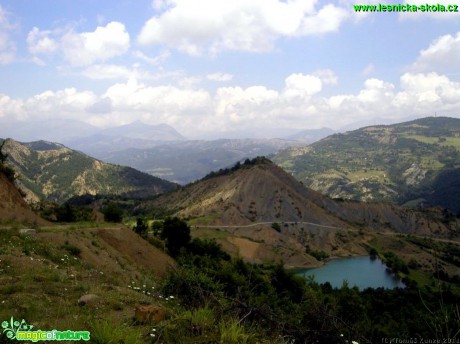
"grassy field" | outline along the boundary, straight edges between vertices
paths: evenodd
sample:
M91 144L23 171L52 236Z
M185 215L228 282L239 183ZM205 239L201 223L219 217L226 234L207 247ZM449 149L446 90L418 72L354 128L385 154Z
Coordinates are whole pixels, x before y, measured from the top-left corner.
M155 304L174 309L174 301L154 291L161 279L156 273L133 263L128 254L114 250L98 233L98 229L111 230L100 224L89 228L84 224L77 225L49 227L38 229L36 235L21 236L16 228L0 229L0 321L14 319L19 321L23 319L35 329L50 330L87 330L91 332L91 343L145 343L152 330L152 326L136 325L133 320L135 304ZM98 295L96 300L83 306L78 304L79 297L89 294Z
M453 146L458 150L460 150L460 137L443 137L443 140L440 141L438 137L433 137L418 135L412 135L408 134L408 135L403 136L410 139L418 140L417 141L429 144L438 144L442 146Z

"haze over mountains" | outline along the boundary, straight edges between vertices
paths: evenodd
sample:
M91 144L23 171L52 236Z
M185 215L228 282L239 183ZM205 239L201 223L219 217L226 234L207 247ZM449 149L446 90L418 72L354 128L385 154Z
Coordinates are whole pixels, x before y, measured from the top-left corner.
M202 140L188 140L170 126L164 125L153 126L138 122L103 130L78 122L46 122L36 126L36 132L32 131L34 124L15 129L11 132L21 137L34 137L48 125L47 137L61 137L68 146L107 162L130 167L182 185L197 180L214 171L232 166L235 162L258 156L273 156L273 160L307 186L331 197L364 201L388 201L411 206L422 205L439 205L455 213L460 213L458 192L460 160L460 119L443 117L429 117L412 121L390 125L376 125L344 133L331 135L317 142L332 131L326 128L302 131L287 139L225 139L208 141ZM87 128L92 135L77 138L73 135L85 135ZM37 193L44 197L43 189ZM62 137L64 131L68 134L66 138ZM318 141L307 145L308 141Z
M258 133L262 136L274 138L242 138L245 134L250 135L255 134L241 132L234 136L240 138L209 140L190 140L184 137L172 127L166 124L150 125L138 121L125 125L105 129L101 129L82 122L61 120L50 120L42 122L6 123L0 126L0 137L11 138L23 142L42 140L57 142L106 162L132 167L155 176L177 183L184 184L202 178L209 172L230 166L239 160L264 155L271 155L282 149L298 145L311 143L333 133L331 129L325 128L299 131L294 129L286 131L278 130L271 133Z

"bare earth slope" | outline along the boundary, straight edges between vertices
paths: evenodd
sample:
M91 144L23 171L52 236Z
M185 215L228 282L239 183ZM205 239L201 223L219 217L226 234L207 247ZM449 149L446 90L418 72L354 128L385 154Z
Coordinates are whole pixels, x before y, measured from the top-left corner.
M25 222L31 224L45 224L46 222L34 213L23 199L16 187L0 172L0 221L5 222L13 221L14 222Z
M278 260L282 260L288 265L312 265L316 261L308 252L319 250L335 256L342 256L352 254L367 254L364 245L373 233L382 232L396 232L452 238L457 237L460 230L459 222L454 218L447 219L442 212L434 210L423 212L382 203L369 204L357 202L337 202L306 187L273 163L263 158L259 158L252 162L233 169L219 172L167 195L161 196L148 206L168 209L178 215L189 219L195 227L196 235L216 237L228 251L258 262Z

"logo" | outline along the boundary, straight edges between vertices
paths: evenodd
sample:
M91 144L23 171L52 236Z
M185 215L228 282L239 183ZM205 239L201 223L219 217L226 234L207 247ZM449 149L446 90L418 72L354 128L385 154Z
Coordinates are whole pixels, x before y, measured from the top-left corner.
M2 323L3 333L6 333L6 337L10 339L15 339L21 341L30 341L34 342L43 341L90 341L90 331L70 331L72 330L62 331L55 330L48 331L38 330L32 331L33 325L28 325L24 319L21 321L15 321L13 317L11 317L10 321L3 321Z

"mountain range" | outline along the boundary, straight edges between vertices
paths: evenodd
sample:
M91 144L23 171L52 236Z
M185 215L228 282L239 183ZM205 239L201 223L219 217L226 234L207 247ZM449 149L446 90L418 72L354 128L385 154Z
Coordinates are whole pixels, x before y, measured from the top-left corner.
M296 129L286 131L278 130L271 133L274 138L244 138L244 132L230 134L241 138L205 140L190 140L184 137L172 127L166 124L150 125L137 121L129 124L103 129L79 121L63 120L49 120L40 122L26 122L16 123L0 122L0 136L11 138L23 142L46 140L52 142L59 142L72 149L77 150L103 161L132 167L169 181L184 184L201 178L212 171L232 165L235 161L260 155L270 155L289 147L311 143L333 133L331 129L325 128L300 131Z
M105 162L129 166L158 177L183 185L200 179L210 172L231 166L237 161L262 155L269 156L283 149L297 145L300 142L277 139L223 139L210 141L193 140L165 143L149 148L131 148L94 155Z
M414 206L438 205L460 214L460 119L443 117L429 117L399 124L371 126L348 132L335 134L307 146L290 148L276 155L273 159L277 164L311 188L334 198L364 201L385 201Z
M84 139L92 140L99 138L123 138L150 142L151 145L157 142L184 140L185 138L173 128L167 124L150 125L137 121L129 124L103 129L97 127L84 122L74 120L52 119L54 120L15 122L8 122L4 121L0 122L0 137L12 138L24 142L43 140L63 143L70 147L72 143L78 142Z

